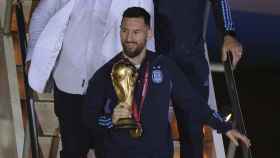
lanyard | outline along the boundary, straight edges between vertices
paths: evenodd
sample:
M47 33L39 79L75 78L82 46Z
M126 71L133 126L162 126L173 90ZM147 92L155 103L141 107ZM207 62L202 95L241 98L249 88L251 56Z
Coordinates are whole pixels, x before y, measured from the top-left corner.
M144 84L143 86L141 98L139 112L137 109L137 105L134 98L134 101L133 99L132 109L132 113L134 118L136 122L138 127L141 128L141 122L140 124L141 117L141 113L144 105L144 101L146 97L148 86L149 70L149 63L147 62L145 70L144 79Z

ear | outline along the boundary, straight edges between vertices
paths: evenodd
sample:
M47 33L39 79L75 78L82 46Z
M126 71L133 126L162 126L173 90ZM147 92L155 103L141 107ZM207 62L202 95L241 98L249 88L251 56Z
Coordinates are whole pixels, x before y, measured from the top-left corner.
M154 33L153 32L149 27L148 32L148 37L146 38L151 39L154 35Z

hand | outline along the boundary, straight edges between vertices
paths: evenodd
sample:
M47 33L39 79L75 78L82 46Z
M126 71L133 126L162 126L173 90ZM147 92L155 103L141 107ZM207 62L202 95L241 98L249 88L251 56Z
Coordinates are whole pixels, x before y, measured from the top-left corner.
M31 61L30 60L25 63L24 72L27 77L30 69ZM34 91L32 90L34 89L30 88L31 91L29 91L33 93L32 94L33 99L38 100L39 98L38 94Z
M31 61L27 61L25 65L25 72L27 76L28 74L31 63Z
M250 147L251 145L250 140L244 135L238 132L237 130L233 129L231 130L227 132L226 131L226 136L237 146L239 145L238 140L238 139L242 141L247 147Z
M227 59L227 52L230 52L233 58L233 62L232 60L233 66L237 66L236 65L242 56L242 52L243 50L242 46L238 41L237 39L229 35L227 35L224 37L224 41L222 49L222 62L225 62Z
M112 120L113 124L116 124L119 119L124 118L131 118L131 112L128 107L125 103L121 103L117 105L114 109L112 116Z

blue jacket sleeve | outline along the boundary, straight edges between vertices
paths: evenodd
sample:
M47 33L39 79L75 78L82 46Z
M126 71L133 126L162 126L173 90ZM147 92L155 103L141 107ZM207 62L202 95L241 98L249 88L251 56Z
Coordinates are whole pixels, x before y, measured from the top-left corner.
M232 19L230 7L228 1L229 0L210 0L210 1L212 5L213 14L215 19L215 23L218 31L220 35L222 35L223 38L226 35L236 36L235 33L235 28L236 30L234 23L233 19Z
M167 59L168 65L167 64L168 68L169 75L171 76L171 96L175 106L179 106L177 107L185 111L186 115L189 115L192 122L194 123L207 124L218 131L219 132L224 133L231 129L231 124L230 124L226 122L220 117L218 113L211 109L205 102L195 89L193 89L187 78L173 62L169 60L169 62Z
M85 124L91 131L95 133L100 132L104 132L103 129L98 126L98 117L103 115L105 102L106 100L106 81L107 83L106 75L103 74L106 72L99 71L98 70L90 81L89 84L85 98L85 101L83 111L83 119Z

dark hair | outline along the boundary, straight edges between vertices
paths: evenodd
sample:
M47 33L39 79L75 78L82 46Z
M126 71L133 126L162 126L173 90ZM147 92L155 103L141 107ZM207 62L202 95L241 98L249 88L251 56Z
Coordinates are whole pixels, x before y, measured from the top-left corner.
M127 8L124 12L123 15L123 19L126 18L143 18L146 25L148 25L150 28L150 14L144 9L140 7L129 7L131 8Z

